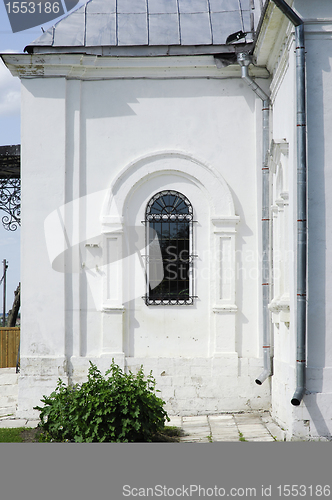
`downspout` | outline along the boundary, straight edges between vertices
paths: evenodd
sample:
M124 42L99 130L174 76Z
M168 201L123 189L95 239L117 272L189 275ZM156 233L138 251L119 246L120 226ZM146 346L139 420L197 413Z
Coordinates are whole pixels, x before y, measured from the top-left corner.
M296 389L292 399L291 403L296 406L300 404L305 392L306 336L306 269L307 265L306 248L307 231L306 184L307 157L306 152L306 125L305 72L305 58L304 25L303 21L289 6L284 0L273 0L277 7L282 11L295 27L296 63L296 88L297 94L296 98L297 114L297 347L296 370Z
M262 133L262 225L262 279L263 311L263 372L256 378L256 383L260 385L272 374L271 353L270 343L271 335L271 330L270 313L268 307L270 300L270 222L269 211L270 207L269 192L269 169L267 161L269 156L267 156L269 145L269 124L270 100L268 96L256 83L249 75L248 68L251 61L251 56L246 53L238 53L237 60L241 67L241 77L263 102L262 113L263 130Z

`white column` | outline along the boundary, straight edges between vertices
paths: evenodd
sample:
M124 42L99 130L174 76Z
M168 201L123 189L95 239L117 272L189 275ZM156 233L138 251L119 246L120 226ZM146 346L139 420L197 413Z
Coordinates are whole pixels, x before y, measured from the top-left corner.
M212 276L212 299L214 319L214 336L213 357L233 357L237 359L236 346L235 348L236 330L235 320L237 309L235 297L236 295L235 246L236 226L239 221L239 216L234 216L230 217L221 217L212 219L214 240L213 249L211 276Z
M124 315L125 309L123 305L123 225L121 218L113 217L108 216L103 218L103 266L104 272L102 301L102 348L101 357L114 358L117 363L124 360L124 349L123 345L124 325Z

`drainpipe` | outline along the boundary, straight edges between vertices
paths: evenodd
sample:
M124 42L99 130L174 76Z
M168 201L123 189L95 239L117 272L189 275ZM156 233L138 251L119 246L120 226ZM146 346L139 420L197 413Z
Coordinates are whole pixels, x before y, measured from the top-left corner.
M296 382L297 386L294 394L291 403L296 406L300 404L305 392L306 336L306 269L307 265L306 248L307 231L306 198L306 171L307 167L306 144L306 130L305 65L304 24L302 20L289 6L284 0L273 0L277 7L282 11L295 27L296 63L296 86L297 94L296 98L297 114L297 347L296 370Z
M269 145L269 123L270 101L268 96L256 83L248 74L248 68L251 62L251 56L246 53L238 53L237 60L241 67L241 77L263 102L262 113L263 128L262 143L262 157L263 161L262 168L262 267L263 321L263 372L256 378L256 383L260 385L272 374L271 353L270 343L271 335L271 330L270 313L268 307L270 300L270 223L269 210L270 206L269 193L269 177L268 156L267 156Z

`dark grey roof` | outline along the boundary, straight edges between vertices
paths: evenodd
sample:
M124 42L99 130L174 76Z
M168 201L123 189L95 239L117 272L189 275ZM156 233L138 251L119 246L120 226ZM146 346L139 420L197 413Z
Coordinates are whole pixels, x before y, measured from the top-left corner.
M7 178L20 178L20 145L9 145L5 146L0 146L0 179Z
M231 34L240 31L247 33L246 38L241 40L242 43L253 41L254 31L257 26L261 12L262 0L90 0L83 6L61 20L26 48L29 53L36 47L38 51L57 51L61 48L72 48L76 52L79 48L104 47L147 47L216 46L225 45L227 37Z

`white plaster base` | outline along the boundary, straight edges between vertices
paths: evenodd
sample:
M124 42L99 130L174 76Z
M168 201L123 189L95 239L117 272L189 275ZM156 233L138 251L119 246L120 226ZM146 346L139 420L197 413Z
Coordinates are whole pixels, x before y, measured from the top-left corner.
M148 374L151 369L157 383L155 387L161 391L159 395L166 403L165 408L169 415L196 415L211 414L226 411L247 411L251 409L270 409L270 389L269 382L259 387L255 382L256 375L262 368L262 360L238 358L226 355L215 358L175 358L171 359L165 358L126 358L126 367L134 373L143 365L144 373Z
M122 369L136 373L142 365L146 376L152 371L157 383L156 388L161 391L158 395L165 401L165 408L169 415L195 415L217 413L225 411L247 411L251 409L270 409L270 384L268 380L261 386L255 385L255 379L262 368L262 360L254 358L238 358L234 353L224 354L209 358L141 358L125 357L120 353L115 353L108 358L104 357L95 358L73 357L67 362L62 358L30 358L23 361L22 370L19 380L19 395L17 416L24 418L38 418L38 412L32 408L37 405L42 406L40 400L43 395L49 395L55 388L59 377L66 383L81 383L86 380L90 359L103 374L109 368L113 358ZM64 370L65 366L69 376Z
M17 418L26 418L31 419L38 418L39 412L33 409L36 406L43 406L40 399L45 395L50 395L55 388L60 377L66 385L68 383L67 370L67 360L63 357L53 358L49 357L31 358L25 357L21 357L20 362L20 373L18 381L18 405L16 415Z
M295 390L296 384L296 376L295 367L292 367L285 363L274 360L274 375L272 378L272 416L279 425L286 430L286 440L303 440L332 441L332 420L331 416L332 398L332 392L329 391L332 369L326 368L322 370L307 368L307 390L300 405L296 407L291 404L291 400Z

